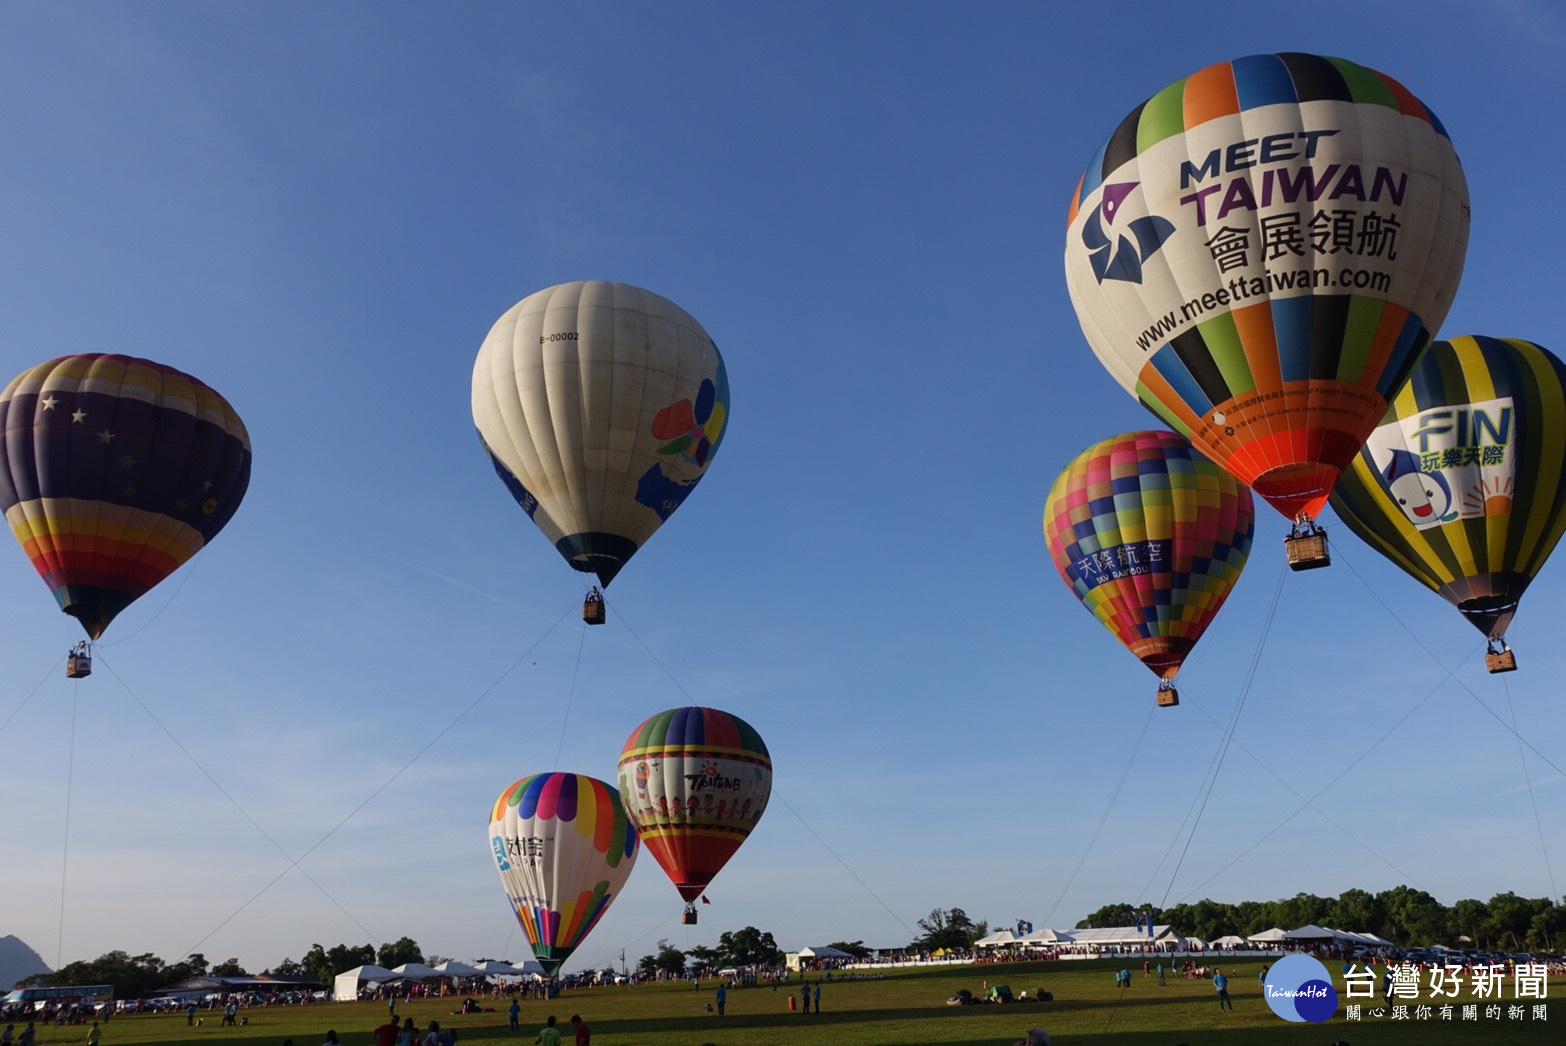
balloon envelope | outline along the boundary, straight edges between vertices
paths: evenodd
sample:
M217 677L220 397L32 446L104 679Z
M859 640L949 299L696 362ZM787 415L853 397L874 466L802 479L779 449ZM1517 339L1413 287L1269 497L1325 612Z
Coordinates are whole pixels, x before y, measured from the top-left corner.
M528 296L499 318L480 347L472 376L473 419L494 467L522 508L574 569L594 573L604 586L689 495L709 467L726 430L730 400L726 368L714 342L697 321L673 302L638 287L605 281L580 281L551 287Z
M1156 675L1171 680L1229 594L1249 554L1255 515L1250 491L1178 436L1164 431L1137 431L1102 440L1085 449L1058 475L1047 497L1043 521L1045 537L1055 567L1068 588L1099 621Z
M1314 517L1448 311L1461 274L1468 236L1468 194L1461 166L1443 125L1396 80L1348 61L1302 54L1255 55L1209 67L1167 87L1133 111L1107 141L1081 180L1070 208L1065 248L1066 280L1081 326L1097 357L1128 392L1290 518Z
M0 395L0 427L5 440L0 460L0 504L8 525L65 612L77 618L89 637L97 640L118 613L192 557L226 525L244 497L251 471L251 448L245 427L226 399L197 379L152 361L115 355L86 354L62 357L36 366L14 378Z
M754 729L739 717L713 708L685 707L665 711L646 720L630 735L620 755L618 777L622 799L646 846L687 902L694 901L750 834L765 809L771 791L772 765L766 746Z
M618 792L605 782L580 774L554 772L525 777L503 791L492 808L489 830L491 852L510 904L539 962L552 976L596 925L622 889L634 865L639 847L637 833L626 818Z
M1331 504L1350 529L1398 566L1457 607L1487 638L1502 638L1524 592L1566 530L1566 365L1542 347L1522 340L1467 336L1434 343L1424 356L1334 493Z

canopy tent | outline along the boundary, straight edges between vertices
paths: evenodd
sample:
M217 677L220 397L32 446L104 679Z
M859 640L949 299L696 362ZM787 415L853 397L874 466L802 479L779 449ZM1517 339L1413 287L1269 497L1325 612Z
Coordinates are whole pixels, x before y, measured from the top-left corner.
M481 975L482 971L473 966L453 960L447 960L433 967L439 974L446 977L464 977Z
M399 975L383 967L372 964L365 964L336 975L333 981L333 997L336 1002L357 1001L361 981L380 982L397 978Z
M1322 941L1336 939L1337 935L1335 931L1313 924L1308 925L1286 932L1283 936L1283 940L1294 941Z
M503 977L546 976L545 970L536 959L529 959L518 965L512 964L496 960L490 960L477 964L476 969L479 974L488 976Z
M1104 928L1090 928L1067 931L1066 943L1082 946L1121 947L1153 944L1183 947L1186 939L1174 930L1170 924L1154 925L1152 934L1148 934L1145 929L1132 926Z
M1273 944L1281 942L1286 937L1286 932L1280 928L1276 927L1249 936L1246 940L1250 943Z
M1209 946L1213 948L1224 949L1230 949L1243 948L1247 942L1245 938L1233 934L1220 937L1210 942Z
M1018 942L1026 946L1049 945L1069 942L1071 940L1070 931L1059 931L1045 927L1025 933Z
M392 972L406 979L419 980L444 977L444 973L441 971L419 962L408 962L393 968Z
M974 942L975 947L986 948L1011 946L1019 942L1019 938L1010 930L1000 930L978 939Z
M830 946L817 946L802 948L797 954L803 958L828 959L850 959L854 957L849 953Z

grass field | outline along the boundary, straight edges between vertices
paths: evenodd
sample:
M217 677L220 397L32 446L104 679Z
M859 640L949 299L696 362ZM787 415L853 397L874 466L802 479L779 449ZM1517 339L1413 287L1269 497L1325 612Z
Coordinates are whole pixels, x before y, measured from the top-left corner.
M398 1012L425 1028L432 1019L457 1030L459 1043L502 1040L529 1043L550 1013L563 1025L577 1012L592 1026L594 1046L862 1046L957 1046L1010 1046L1031 1027L1045 1028L1059 1044L1090 1043L1096 1046L1329 1044L1460 1044L1482 1046L1566 1041L1566 977L1550 981L1544 1022L1531 1018L1536 999L1522 1000L1523 1016L1518 1020L1504 1015L1514 1001L1509 981L1503 993L1501 1019L1471 1021L1460 1020L1461 997L1451 1001L1460 1008L1451 1021L1378 1018L1344 1021L1341 981L1339 1016L1324 1024L1292 1024L1275 1017L1260 994L1258 961L1232 963L1233 1012L1220 1012L1210 981L1171 980L1165 988L1143 977L1138 962L1129 991L1114 988L1113 962L996 964L889 971L883 979L822 981L821 1013L789 1012L786 1000L800 988L797 978L773 990L769 986L729 990L725 1017L703 1012L713 998L712 985L647 985L567 991L554 1000L522 1002L522 1035L509 1032L505 1000L484 999L497 1013L451 1014L459 998L399 1004ZM202 1027L187 1027L185 1016L121 1015L107 1024L102 1046L198 1043L202 1046L277 1046L290 1037L299 1046L318 1046L332 1028L345 1046L368 1046L387 1011L384 1003L364 1002L244 1010L247 1026L221 1029L218 1014L202 1012ZM944 1001L963 987L978 994L984 981L1030 992L1041 987L1055 994L1053 1002L949 1007ZM44 1028L38 1038L55 1044L85 1041L85 1027Z

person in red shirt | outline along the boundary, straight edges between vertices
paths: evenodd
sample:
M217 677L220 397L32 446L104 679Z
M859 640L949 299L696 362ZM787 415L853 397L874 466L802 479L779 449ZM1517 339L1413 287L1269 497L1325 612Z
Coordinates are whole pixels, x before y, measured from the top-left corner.
M399 1028L395 1016L389 1016L384 1024L375 1028L372 1034L376 1046L395 1046Z
M575 1046L590 1046L591 1031L589 1025L584 1022L579 1015L573 1015L569 1020L575 1028Z

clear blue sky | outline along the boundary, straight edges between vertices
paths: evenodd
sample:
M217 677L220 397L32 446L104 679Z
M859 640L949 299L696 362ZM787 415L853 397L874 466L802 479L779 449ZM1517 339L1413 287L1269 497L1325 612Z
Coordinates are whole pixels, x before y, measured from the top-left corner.
M1128 110L1168 82L1218 60L1285 49L1340 55L1396 76L1438 111L1464 160L1474 211L1467 270L1444 332L1526 337L1561 351L1563 16L1548 1L1398 3L1121 5L870 3L10 3L0 5L0 379L59 354L103 350L150 357L194 373L225 394L249 424L256 466L244 507L204 554L114 622L91 680L65 681L61 655L79 636L19 551L0 549L0 783L6 841L0 923L56 964L120 949L176 960L192 950L259 970L310 947L412 937L428 952L461 959L526 955L484 843L489 804L517 777L558 767L611 779L625 735L650 713L693 702L737 712L765 736L776 762L774 804L688 929L672 887L649 858L576 958L594 966L754 924L789 949L841 939L902 946L933 907L962 907L974 919L1066 926L1107 902L1259 899L1413 883L1443 900L1566 890L1566 779L1501 725L1510 719L1557 766L1565 765L1566 567L1546 567L1511 630L1521 671L1485 676L1477 631L1337 525L1333 568L1294 576L1282 567L1283 518L1261 506L1251 565L1182 677L1183 707L1149 717L1155 680L1077 605L1051 569L1039 526L1046 489L1065 461L1095 439L1155 423L1101 368L1080 334L1061 275L1066 208L1081 169ZM701 321L726 355L733 422L704 484L612 586L609 625L586 634L574 611L583 586L513 504L486 463L468 415L471 361L494 318L532 290L583 277L630 281L672 298ZM1188 850L1182 829L1242 693L1236 733Z

